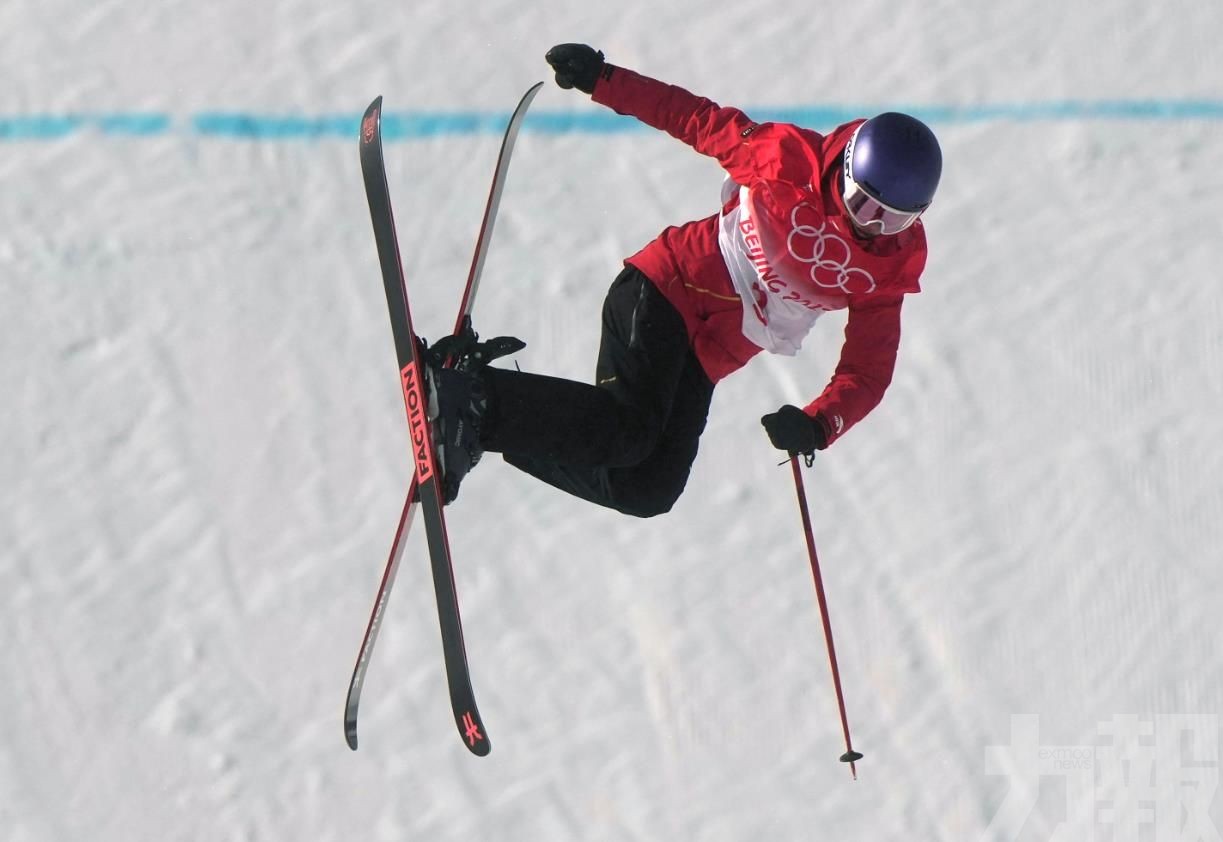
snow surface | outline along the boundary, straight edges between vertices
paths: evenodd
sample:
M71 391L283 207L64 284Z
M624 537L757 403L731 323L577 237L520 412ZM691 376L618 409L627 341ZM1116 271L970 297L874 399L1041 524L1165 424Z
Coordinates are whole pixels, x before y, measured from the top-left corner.
M1107 723L1222 713L1223 295L1219 287L1223 169L1220 3L887 2L839 3L459 3L7 0L0 9L0 116L169 114L170 127L145 133L92 129L0 141L0 814L0 838L10 842L176 840L1046 840L1084 806L1055 774L1037 782L990 764L990 747L1009 745L1016 714L1038 714L1041 745L1108 747ZM481 761L463 750L450 719L423 535L413 534L366 685L358 753L343 744L342 699L410 474L404 419L356 148L356 115L378 93L392 111L505 113L528 84L546 76L543 51L567 39L596 43L614 61L744 108L984 108L986 117L935 121L947 158L944 187L927 221L932 251L922 293L908 302L899 372L882 406L806 473L855 745L867 755L849 779L790 476L758 427L760 414L818 393L835 363L843 320L822 320L798 359L761 358L721 385L689 491L668 517L636 521L563 496L489 457L449 513L474 684L495 750ZM533 131L529 122L518 147L476 314L481 331L525 337L523 368L585 379L594 365L599 303L620 262L665 225L713 212L720 178L716 164L653 132ZM450 326L499 139L480 131L389 144L390 177L417 320L428 336ZM1097 773L1095 839L1219 839L1218 735L1208 730L1196 762L1206 806L1209 833L1152 831L1147 797ZM351 136L226 138L190 130L193 114L353 115ZM1129 119L1024 112L1025 104L1154 102ZM999 808L1028 782L1040 791L1020 830L999 828ZM581 96L548 85L535 103L540 112L597 113ZM1199 102L1183 120L1158 106Z

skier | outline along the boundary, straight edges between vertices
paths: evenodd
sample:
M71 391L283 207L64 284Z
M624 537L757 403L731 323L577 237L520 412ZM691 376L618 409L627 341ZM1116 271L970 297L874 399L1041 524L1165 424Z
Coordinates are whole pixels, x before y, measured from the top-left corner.
M818 317L825 311L849 310L841 358L826 389L803 409L789 404L761 418L772 445L788 453L810 455L838 440L878 404L891 380L898 348L902 297L917 292L927 250L921 216L931 202L941 173L941 152L932 131L913 117L892 112L842 125L826 135L786 123L757 123L741 112L604 61L604 53L582 44L561 44L546 53L558 86L592 95L594 101L660 129L717 160L727 173L718 214L667 229L625 263L603 304L601 341L594 385L487 365L522 344L507 337L480 343L470 327L434 345L427 368L437 414L434 424L447 503L484 451L501 452L505 461L574 496L644 518L668 511L684 489L706 420L714 385L762 350L793 356Z

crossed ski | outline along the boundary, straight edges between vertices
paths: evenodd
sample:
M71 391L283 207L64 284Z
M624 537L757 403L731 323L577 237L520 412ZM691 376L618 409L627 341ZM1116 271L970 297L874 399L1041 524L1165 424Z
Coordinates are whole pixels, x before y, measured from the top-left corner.
M412 444L414 472L348 690L344 720L346 741L351 749L357 749L357 715L364 679L418 503L424 517L453 716L464 743L472 753L484 757L492 748L475 703L467 661L448 539L446 534L440 476L424 407L426 403L420 375L423 370L408 303L407 290L397 242L381 143L381 97L377 97L365 112L360 129L361 164L392 326ZM529 106L543 82L533 85L520 100L505 131L454 331L458 331L472 310L516 138Z

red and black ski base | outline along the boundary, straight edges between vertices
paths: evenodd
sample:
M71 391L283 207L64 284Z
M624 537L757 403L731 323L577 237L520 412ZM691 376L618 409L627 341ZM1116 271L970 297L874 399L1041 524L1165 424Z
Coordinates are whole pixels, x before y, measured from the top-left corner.
M470 678L444 515L441 479L429 424L423 374L424 368L411 316L386 177L381 138L381 96L368 107L361 124L360 149L361 165L385 290L407 416L420 505L425 526L427 544L432 570L451 702L456 723L469 749L477 755L487 755L491 746L477 708Z
M475 703L467 660L444 515L441 480L427 415L422 363L412 322L386 177L381 140L381 96L368 107L360 127L360 152L362 169L388 305L409 428L415 471L350 684L345 709L345 738L351 749L357 749L357 713L365 675L418 500L424 519L443 644L444 657L454 720L467 748L478 756L487 755L492 747ZM528 106L543 83L532 86L520 101L507 126L456 324L455 331L471 313L514 143Z

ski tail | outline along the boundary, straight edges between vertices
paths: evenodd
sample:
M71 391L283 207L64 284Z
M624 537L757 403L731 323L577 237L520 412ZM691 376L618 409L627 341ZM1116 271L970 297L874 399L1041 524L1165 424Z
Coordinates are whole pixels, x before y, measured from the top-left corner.
M369 661L381 624L389 595L393 586L402 556L404 541L416 511L413 498L417 485L413 478L407 499L403 508L377 595L359 652L357 662L350 682L345 706L344 721L345 738L349 747L354 751L358 748L357 723L360 700Z

